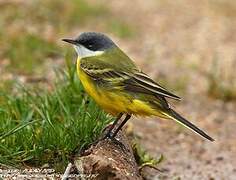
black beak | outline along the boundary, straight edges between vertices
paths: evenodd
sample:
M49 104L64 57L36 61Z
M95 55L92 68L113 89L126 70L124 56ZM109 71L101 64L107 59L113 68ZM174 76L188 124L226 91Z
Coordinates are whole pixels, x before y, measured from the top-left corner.
M71 44L75 44L76 46L77 42L75 40L71 39L63 39L61 40Z

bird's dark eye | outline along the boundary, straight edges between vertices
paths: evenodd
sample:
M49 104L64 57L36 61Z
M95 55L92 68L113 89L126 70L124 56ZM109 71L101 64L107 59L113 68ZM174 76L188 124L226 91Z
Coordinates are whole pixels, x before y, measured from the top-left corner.
M102 34L98 33L90 32L86 32L88 33L82 33L78 38L77 36L76 40L79 46L80 45L81 45L88 49L92 51L104 51L116 46L112 41L111 39L110 39L106 36Z

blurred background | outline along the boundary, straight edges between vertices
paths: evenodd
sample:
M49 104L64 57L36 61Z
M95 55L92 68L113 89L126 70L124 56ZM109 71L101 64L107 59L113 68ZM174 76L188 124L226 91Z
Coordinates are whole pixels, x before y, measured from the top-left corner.
M50 82L54 77L53 68L65 66L64 59L65 54L71 47L61 41L62 38L74 37L85 31L99 31L107 34L147 73L165 87L184 99L180 102L171 102L176 109L188 119L209 133L216 141L212 143L202 139L174 122L160 120L156 118L142 118L138 117L129 121L135 134L144 148L154 156L164 155L164 161L160 166L166 171L161 174L154 171L149 172L152 179L179 179L236 179L236 131L236 76L235 72L236 64L236 1L232 0L152 0L118 1L72 0L68 1L60 0L0 0L0 88L9 91L14 90L14 82L31 83L42 83L42 86L50 86Z

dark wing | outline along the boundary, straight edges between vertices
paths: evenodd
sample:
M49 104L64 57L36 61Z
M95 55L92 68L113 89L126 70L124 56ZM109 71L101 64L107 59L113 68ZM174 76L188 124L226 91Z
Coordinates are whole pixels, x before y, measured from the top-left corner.
M102 85L106 86L107 85L114 88L115 89L119 89L123 88L128 91L152 95L156 96L158 95L169 98L180 100L181 98L171 93L151 79L149 76L143 73L136 70L130 72L119 70L121 69L114 69L111 65L98 61L91 63L88 61L81 61L81 62L80 66L82 70L94 80L101 84Z
M156 95L160 95L165 97L170 98L177 100L181 100L181 98L176 95L175 95L167 90L163 87L158 84L154 81L147 75L141 72L137 72L133 74L129 79L125 80L125 88L128 90L145 93L148 94Z

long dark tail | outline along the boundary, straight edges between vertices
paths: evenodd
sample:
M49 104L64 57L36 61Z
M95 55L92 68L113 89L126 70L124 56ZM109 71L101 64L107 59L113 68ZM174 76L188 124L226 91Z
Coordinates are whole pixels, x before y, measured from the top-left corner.
M207 139L211 141L214 141L214 139L208 135L203 131L187 120L180 115L178 113L171 109L169 109L167 113L162 113L164 114L168 117L174 120L188 128L194 132Z

